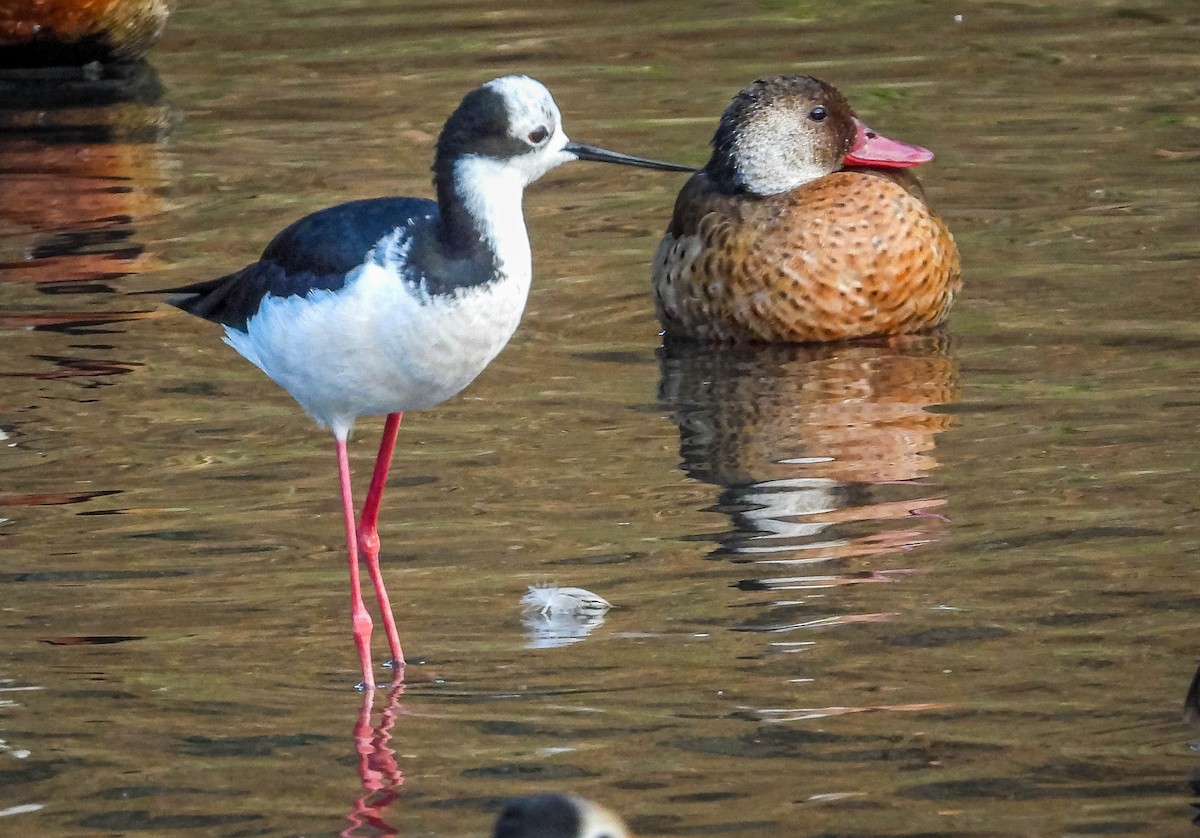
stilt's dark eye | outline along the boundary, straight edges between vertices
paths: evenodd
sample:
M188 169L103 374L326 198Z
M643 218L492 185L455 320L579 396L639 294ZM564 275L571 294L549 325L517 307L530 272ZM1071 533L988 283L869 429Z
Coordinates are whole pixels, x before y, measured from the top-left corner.
M827 115L827 110L823 107L819 106L810 111L808 116L812 120L818 122L823 121Z
M547 128L543 126L540 126L529 133L528 140L535 145L542 143L549 136L549 132Z

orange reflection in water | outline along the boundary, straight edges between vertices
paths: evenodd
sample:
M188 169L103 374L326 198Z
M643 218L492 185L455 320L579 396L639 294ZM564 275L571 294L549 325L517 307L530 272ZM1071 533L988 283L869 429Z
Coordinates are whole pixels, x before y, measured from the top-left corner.
M4 236L18 246L4 248L0 269L5 282L74 283L104 281L161 267L135 239L138 225L161 211L160 182L156 143L122 137L123 121L137 114L121 106L97 109L68 109L46 112L17 111L0 114L0 191L6 198L0 205L0 224L9 229ZM144 112L143 117L157 119L157 110Z
M928 410L957 398L957 367L942 336L934 335L835 345L725 347L674 345L662 349L660 397L673 408L680 435L682 467L688 475L722 487L717 508L731 516L732 530L720 536L716 555L758 568L764 576L740 584L747 590L809 590L899 579L906 569L874 570L865 559L908 550L940 539L947 522L938 510L947 500L927 479L938 466L934 453L936 435L951 426L953 417Z
M159 103L161 89L152 69L142 62L115 68L48 67L32 69L0 68L0 84L9 94L0 105L0 265L0 280L13 289L0 313L0 330L23 330L73 335L112 333L114 324L156 316L153 299L119 299L117 280L156 269L163 265L140 241L144 228L163 212L161 151L168 127L167 108ZM130 373L142 365L124 359L94 356L106 347L69 346L50 338L21 342L30 355L2 357L3 378L36 380L77 379L99 387L105 377Z

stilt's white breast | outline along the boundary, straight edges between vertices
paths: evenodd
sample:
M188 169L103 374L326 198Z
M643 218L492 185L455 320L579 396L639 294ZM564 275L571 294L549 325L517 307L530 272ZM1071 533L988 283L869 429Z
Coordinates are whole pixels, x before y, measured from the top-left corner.
M347 434L357 416L430 408L460 392L486 367L512 336L522 315L531 280L527 243L524 259L510 252L505 271L490 283L462 288L451 294L434 295L400 278L394 258L403 259L408 248L384 240L391 253L389 258L367 260L338 291L314 291L303 297L267 298L244 332L227 328L227 342L284 388L320 423Z

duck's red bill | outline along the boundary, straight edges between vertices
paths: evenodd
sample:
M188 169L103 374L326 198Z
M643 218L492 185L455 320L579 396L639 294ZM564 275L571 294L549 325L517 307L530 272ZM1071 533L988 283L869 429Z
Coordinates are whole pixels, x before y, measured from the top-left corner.
M874 131L855 117L856 135L854 143L844 159L847 165L858 165L891 168L905 168L929 162L934 156L932 152L924 147L902 143L886 137Z

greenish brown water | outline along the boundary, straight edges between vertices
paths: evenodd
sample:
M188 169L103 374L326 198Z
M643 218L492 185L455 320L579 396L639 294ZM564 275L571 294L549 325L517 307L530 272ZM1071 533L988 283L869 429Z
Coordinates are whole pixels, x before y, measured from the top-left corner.
M54 113L8 111L0 146L0 764L0 835L485 835L502 797L567 787L621 810L641 835L1023 836L1191 834L1189 778L1199 761L1179 709L1198 656L1200 277L1199 12L1184 1L1111 3L811 3L419 4L182 3L151 59L166 92L157 102ZM810 71L837 84L875 128L938 153L920 175L962 248L966 283L945 337L863 347L710 353L661 349L648 291L649 262L680 178L576 163L551 174L525 197L537 276L526 319L509 348L461 398L405 419L381 529L384 566L410 657L406 693L374 702L391 720L387 749L359 767L357 679L331 446L282 392L220 343L216 328L132 294L212 277L247 263L288 220L338 201L381 194L428 194L433 139L462 93L494 75L527 71L554 90L571 138L648 156L702 163L716 117L737 88L761 74ZM579 643L534 650L517 603L529 584L585 586L617 606ZM364 482L380 423L364 420L352 450Z

